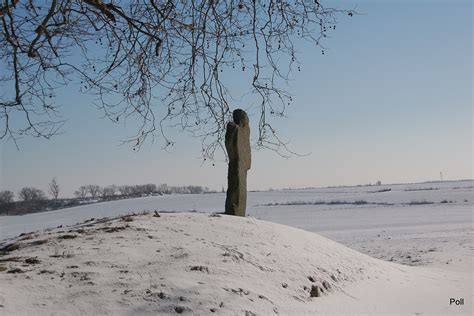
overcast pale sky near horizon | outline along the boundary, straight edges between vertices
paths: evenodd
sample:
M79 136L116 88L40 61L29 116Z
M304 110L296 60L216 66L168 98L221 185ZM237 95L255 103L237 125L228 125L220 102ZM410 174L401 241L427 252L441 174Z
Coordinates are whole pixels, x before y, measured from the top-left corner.
M288 118L277 121L276 126L284 139L290 141L290 147L296 152L309 155L285 159L268 150L252 150L252 167L248 175L248 189L255 189L364 184L378 180L387 183L439 180L441 170L446 180L472 178L473 138L472 130L473 114L473 54L472 2L468 0L446 1L377 1L359 0L327 1L326 5L357 9L362 15L351 18L341 17L336 30L325 44L328 48L323 56L319 48L307 45L301 47L302 72L294 72L288 89L294 96L294 104L287 111ZM176 132L172 135L177 144L168 152L163 151L159 139L154 145L148 144L136 154L128 145L120 146L120 141L133 132L130 127L118 126L104 119L91 103L91 99L81 94L73 87L61 92L58 99L62 106L62 116L68 120L63 129L64 133L49 140L26 138L19 141L20 151L10 142L1 142L1 161L0 190L9 189L17 193L22 186L34 186L46 191L48 183L54 175L62 187L61 197L69 197L78 186L85 184L115 184L166 183L172 185L196 184L216 189L226 186L227 164L221 157L213 164L202 164L199 141Z

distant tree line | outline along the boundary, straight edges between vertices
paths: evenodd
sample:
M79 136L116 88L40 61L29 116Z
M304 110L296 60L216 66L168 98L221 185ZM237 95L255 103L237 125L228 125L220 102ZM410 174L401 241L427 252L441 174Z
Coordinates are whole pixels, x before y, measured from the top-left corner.
M101 186L89 184L80 186L74 193L76 198L85 199L90 198L94 199L98 198L107 199L123 197L133 197L153 195L174 194L195 194L210 193L209 187L195 186L190 185L186 186L170 186L166 184L162 184L158 186L154 184L126 185L116 186L118 185L110 185L102 187Z
M0 191L0 214L12 215L46 211L88 203L99 201L105 201L118 199L168 194L194 194L213 193L206 187L189 185L187 186L170 186L166 184L154 185L156 184L123 185L119 186L115 185L102 186L90 184L80 186L74 193L74 198L59 198L60 186L54 176L49 184L48 188L48 192L52 198L48 199L46 195L42 190L32 187L24 187L17 194L18 200L15 201L13 192L9 190Z

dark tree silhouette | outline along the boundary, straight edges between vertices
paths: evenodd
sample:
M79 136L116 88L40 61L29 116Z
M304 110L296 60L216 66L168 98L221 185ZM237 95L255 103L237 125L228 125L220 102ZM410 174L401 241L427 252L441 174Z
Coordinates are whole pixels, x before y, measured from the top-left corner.
M90 197L95 198L100 194L101 190L101 187L98 185L90 185L92 184L86 186L87 188L87 192L92 196Z
M78 198L84 199L87 196L88 192L89 191L87 186L83 185L78 188L78 190L74 191L74 195Z
M203 156L212 158L215 151L222 144L226 123L230 117L232 98L222 73L239 70L249 78L248 91L256 94L260 100L255 105L259 112L257 145L279 150L285 147L276 134L269 120L269 116L283 116L292 98L285 88L290 69L299 68L296 46L300 38L312 41L324 52L321 40L336 26L336 18L339 14L354 15L353 11L325 7L319 1L247 0L234 1L228 0L174 1L152 0L148 1L54 0L44 1L0 0L0 83L0 138L13 139L26 135L49 138L59 132L64 122L58 115L59 106L54 99L57 88L75 82L81 91L96 96L98 107L114 122L121 122L126 119L139 119L138 131L128 139L137 150L145 140L160 136L167 147L174 143L166 134L167 127L177 126L195 136L201 137L203 142Z
M0 191L0 205L8 204L13 202L14 198L14 193L8 190L3 190L5 191Z
M60 189L60 187L55 177L54 176L49 184L49 192L52 196L54 200L57 200L59 195Z
M45 200L46 198L44 193L42 190L32 187L24 187L19 191L18 196L20 200L25 201L36 201Z
M108 198L114 196L117 190L117 186L115 185L110 185L102 188L100 193L103 199L104 198Z

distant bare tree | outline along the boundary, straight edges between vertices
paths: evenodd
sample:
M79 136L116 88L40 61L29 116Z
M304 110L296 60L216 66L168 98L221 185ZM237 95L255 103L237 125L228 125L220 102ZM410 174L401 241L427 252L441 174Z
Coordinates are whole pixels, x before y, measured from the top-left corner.
M20 200L27 201L36 201L43 200L46 198L44 193L42 190L32 187L23 187L18 194Z
M0 191L0 205L9 204L7 203L12 203L14 200L14 194L13 192L8 190L3 190L5 191Z
M84 199L87 195L88 191L88 187L86 186L80 186L74 193L75 196L79 198Z
M101 194L103 198L105 198L109 197L114 196L116 191L117 191L117 186L115 185L110 185L103 188L102 187Z
M151 194L152 193L157 192L157 186L154 184L146 184L144 185L143 186L143 193L147 194Z
M89 194L90 194L92 198L96 198L100 193L101 189L101 187L97 185L87 185L87 190Z
M170 187L166 184L160 184L157 189L159 193L163 194L167 194L171 193Z
M157 191L157 188L155 184L143 184L141 185L135 185L131 186L131 194L135 195L150 194Z
M324 55L323 39L336 27L336 16L343 14L352 16L354 11L325 7L322 1L245 0L226 1L206 0L174 1L168 0L132 1L72 0L30 1L4 0L0 2L0 116L3 123L0 132L0 138L15 138L25 134L48 138L56 134L64 121L56 117L58 106L55 102L57 88L75 82L81 91L97 97L97 105L114 123L129 118L138 119L138 131L128 140L138 149L148 137L161 136L165 147L173 144L164 131L168 126L176 126L203 139L203 157L212 157L216 148L222 147L225 126L231 115L233 98L230 94L224 73L236 76L238 70L248 83L247 90L259 98L255 105L258 119L257 145L279 150L284 144L277 136L270 122L270 116L282 117L293 99L285 89L292 69L301 70L296 47L304 40L309 40Z
M53 177L49 185L49 192L55 200L57 200L59 195L60 189L60 187L55 177Z
M143 187L142 189L141 185L132 185L131 187L130 185L130 190L132 195L137 196L135 195L139 195L143 193Z
M118 187L118 191L119 191L121 195L126 196L131 194L132 193L131 186L127 185L122 185Z

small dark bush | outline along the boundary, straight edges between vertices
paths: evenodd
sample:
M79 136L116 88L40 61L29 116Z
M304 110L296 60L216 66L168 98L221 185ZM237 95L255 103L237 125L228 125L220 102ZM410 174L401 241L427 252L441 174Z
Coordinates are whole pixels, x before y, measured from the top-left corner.
M434 204L434 202L426 201L427 200L422 200L420 201L412 201L409 203L407 204L412 205L421 205L430 204Z
M378 193L387 192L391 191L391 188L385 188L383 189L382 189L374 191L370 191L367 193Z

